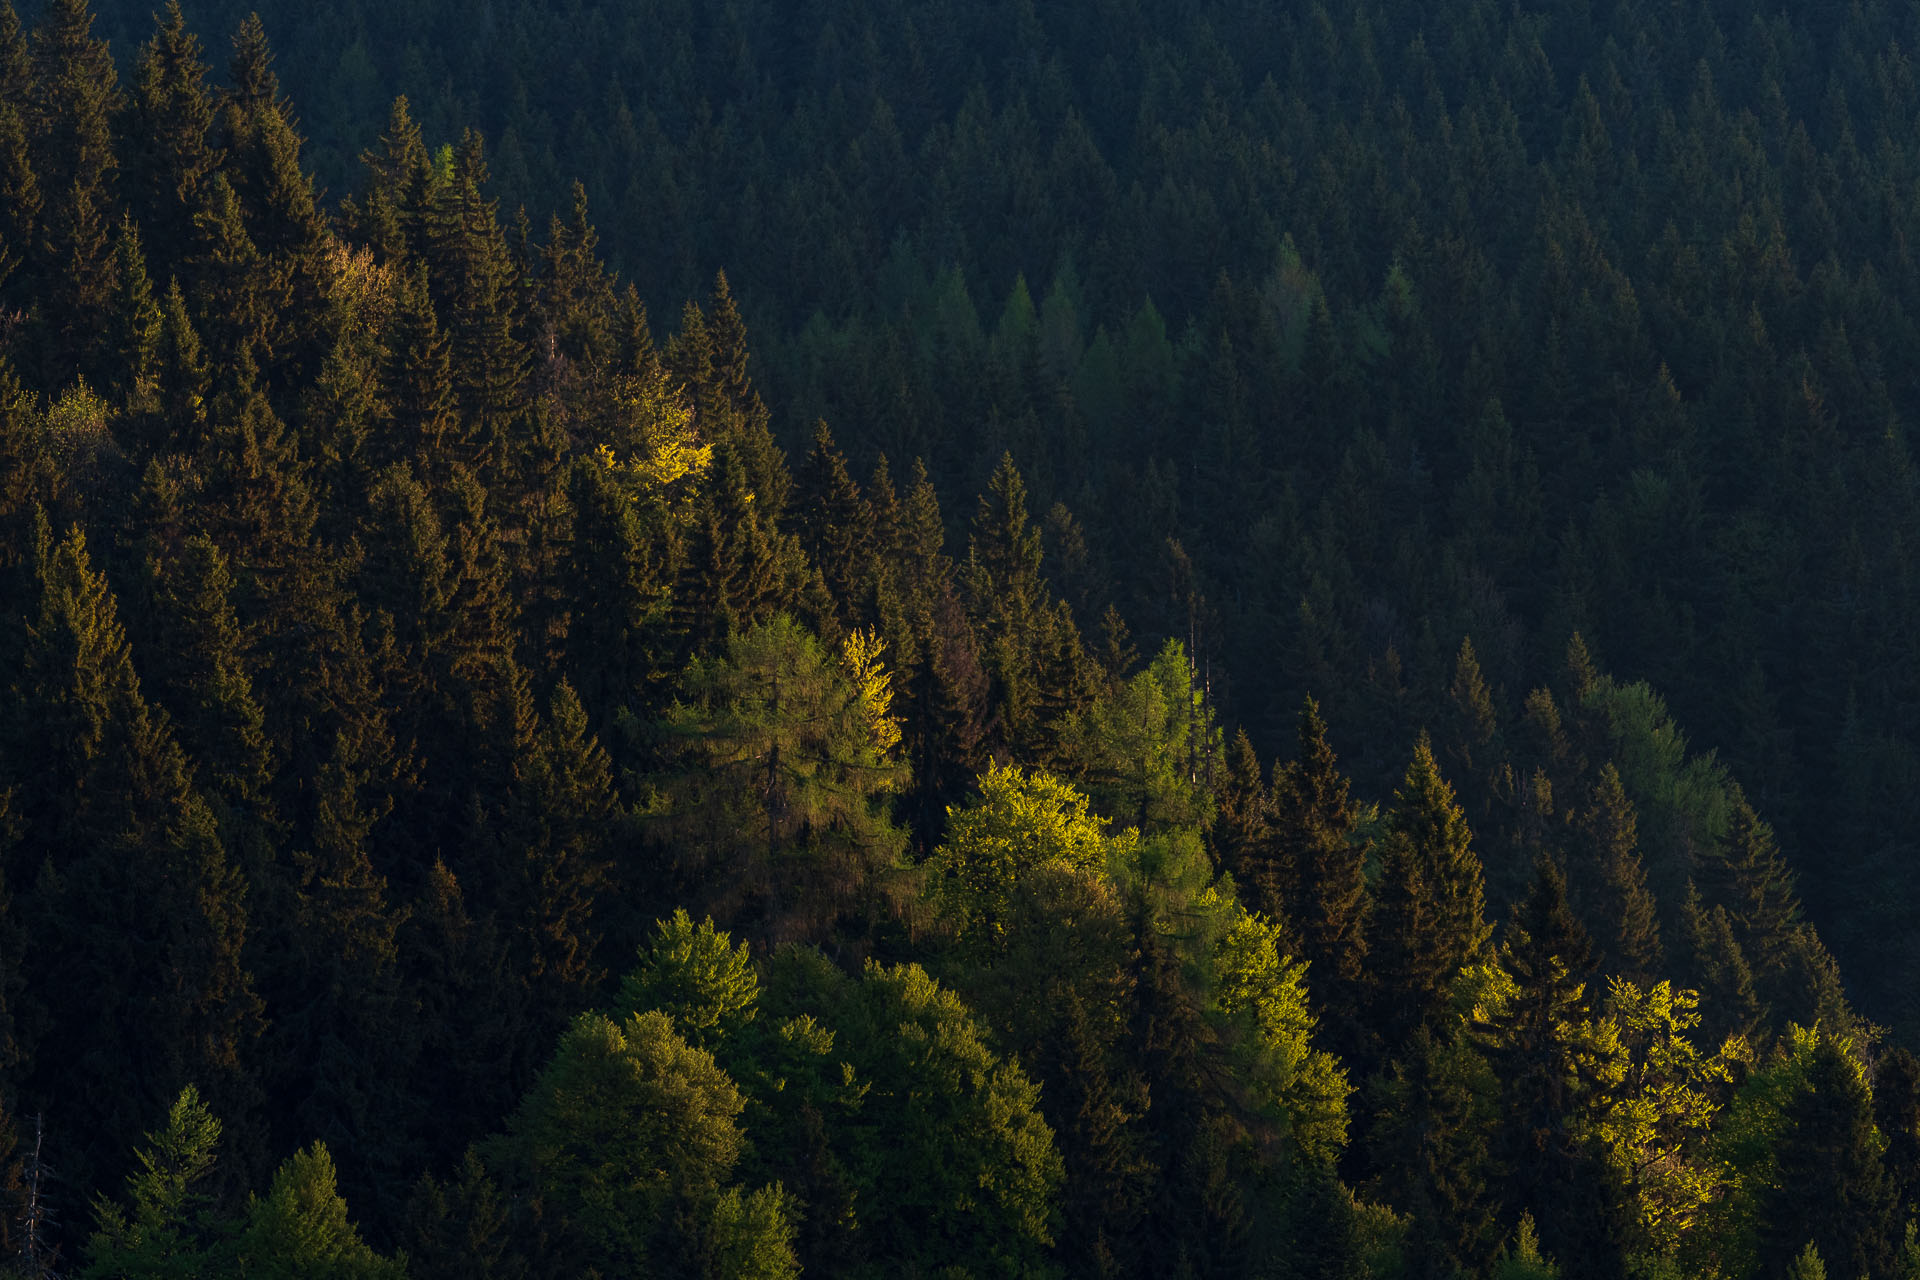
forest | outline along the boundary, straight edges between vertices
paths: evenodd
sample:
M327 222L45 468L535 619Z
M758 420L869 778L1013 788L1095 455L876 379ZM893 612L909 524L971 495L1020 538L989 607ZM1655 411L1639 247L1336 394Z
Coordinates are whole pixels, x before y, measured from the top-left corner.
M1920 340L1920 8L1864 1L1761 15L1720 0L1320 0L978 0L270 3L0 0L0 904L0 1276L325 1278L1271 1277L1275 1280L1920 1280L1920 720L1920 477L1905 439Z

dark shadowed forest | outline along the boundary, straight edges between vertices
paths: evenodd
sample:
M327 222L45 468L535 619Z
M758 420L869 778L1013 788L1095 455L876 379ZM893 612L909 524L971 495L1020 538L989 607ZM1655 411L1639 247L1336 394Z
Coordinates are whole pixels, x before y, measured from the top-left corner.
M1920 478L1905 437L1920 400L1920 8L1873 2L1759 13L1721 2L902 0L238 4L0 0L0 749L0 1263L19 1276L312 1278L1271 1277L1275 1280L1915 1280L1920 1267L1920 573Z

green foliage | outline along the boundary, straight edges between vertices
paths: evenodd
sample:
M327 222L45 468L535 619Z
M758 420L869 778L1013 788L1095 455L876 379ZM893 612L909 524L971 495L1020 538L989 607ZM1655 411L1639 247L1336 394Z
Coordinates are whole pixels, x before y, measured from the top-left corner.
M139 1170L127 1178L128 1208L103 1201L96 1206L98 1226L88 1243L88 1277L158 1277L198 1275L207 1262L202 1237L211 1214L212 1198L204 1184L213 1170L222 1126L188 1085L170 1107L165 1128L147 1136L147 1145L136 1153Z
M654 942L642 952L640 965L623 979L617 1000L618 1008L631 1011L660 1010L670 1014L679 1033L695 1046L712 1050L727 1037L738 1036L756 1017L760 984L745 943L733 948L727 934L716 930L710 917L696 927L683 909L658 924Z
M277 1170L267 1195L251 1199L228 1251L236 1273L276 1280L401 1280L406 1274L405 1257L385 1258L367 1246L347 1217L347 1206L337 1192L334 1166L326 1147L317 1143L291 1157Z
M617 1023L600 1015L582 1015L563 1037L556 1055L492 1149L492 1156L514 1184L525 1188L563 1266L614 1273L699 1267L716 1247L761 1266L778 1265L790 1229L779 1212L780 1198L744 1200L724 1194L746 1143L737 1120L745 1104L736 1084L706 1050L691 1046L675 1032L669 1015L646 1010Z
M1115 821L1130 824L1147 837L1174 828L1202 828L1213 818L1216 777L1225 754L1224 744L1187 653L1178 642L1170 639L1147 669L1095 700L1085 711L1071 718L1063 731L1061 747L1098 811Z
M1916 14L1888 4L1747 15L1722 6L1176 5L733 4L699 19L657 0L556 17L533 3L275 6L240 23L218 74L180 9L51 0L27 27L0 1L0 597L0 959L0 1198L31 1200L0 1246L46 1273L47 1199L100 1206L94 1258L107 1273L394 1274L346 1219L343 1186L377 1241L413 1241L422 1273L1298 1275L1641 1275L1895 1274L1916 1180L1912 1074L1914 860L1920 485L1900 419L1920 395L1912 349ZM128 1148L178 1098L116 1202ZM519 1128L448 1170L520 1098ZM614 993L604 966L640 942L640 965ZM51 1177L17 1118L43 1113Z
M685 767L663 796L661 823L698 863L705 893L732 911L746 910L759 919L758 932L776 939L823 936L844 919L877 916L901 869L904 839L888 818L886 799L902 784L903 771L892 751L898 732L867 678L876 674L850 651L838 661L798 624L785 616L731 637L722 655L692 663L682 680L682 695L660 727L678 746Z
M221 1214L210 1188L222 1126L189 1085L170 1107L166 1128L148 1135L148 1145L137 1153L139 1170L127 1179L128 1206L101 1201L96 1206L98 1226L88 1242L85 1276L134 1280L174 1276L245 1275L280 1280L405 1280L406 1256L383 1257L364 1243L338 1191L333 1163L325 1145L316 1143L288 1158L278 1169L265 1196L250 1194L238 1214Z
M1743 1046L1730 1044L1711 1057L1702 1054L1688 1034L1699 1027L1698 994L1662 982L1645 991L1624 978L1609 981L1601 1046L1610 1059L1604 1067L1605 1102L1593 1122L1595 1134L1630 1200L1635 1241L1641 1249L1665 1257L1680 1249L1705 1210L1721 1196L1724 1174L1708 1154L1707 1142Z
M980 800L949 814L948 837L927 866L929 893L963 938L978 934L997 939L1005 935L1015 886L1034 873L1060 873L1099 881L1132 858L1139 839L1131 829L1110 836L1107 822L1091 814L1089 798L1051 775L1010 766L991 768L979 778Z

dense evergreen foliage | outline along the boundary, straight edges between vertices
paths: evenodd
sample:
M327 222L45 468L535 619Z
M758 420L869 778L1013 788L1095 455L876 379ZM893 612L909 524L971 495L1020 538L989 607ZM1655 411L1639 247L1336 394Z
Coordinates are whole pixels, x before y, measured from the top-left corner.
M0 3L0 1120L0 1247L23 1276L1724 1276L1920 1276L1920 981L1904 907L1920 752L1912 733L1916 482L1903 440L1920 148L1915 13L1872 4L1807 19L1687 6L949 4L574 7L411 3L235 13Z

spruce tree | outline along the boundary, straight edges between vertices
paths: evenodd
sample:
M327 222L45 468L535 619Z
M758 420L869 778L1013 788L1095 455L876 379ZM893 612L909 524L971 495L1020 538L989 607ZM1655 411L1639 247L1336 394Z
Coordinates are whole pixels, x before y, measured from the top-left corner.
M1598 882L1590 922L1602 942L1604 970L1644 985L1653 982L1662 970L1663 953L1657 911L1637 845L1637 817L1617 769L1610 761L1602 767L1587 808L1579 815L1578 826L1588 864L1582 869L1585 877Z
M173 274L193 243L193 213L200 207L201 188L222 158L215 145L215 102L205 83L207 72L199 39L188 30L178 0L170 0L149 41L141 48L135 63L126 128L127 197L141 225L146 229L153 266L161 279Z
M1433 894L1440 951L1451 971L1485 956L1492 930L1484 917L1483 873L1463 813L1450 786L1441 775L1427 738L1422 734L1401 786L1396 791L1390 821L1391 838L1405 842L1412 851Z
M1899 1236L1896 1193L1885 1169L1873 1123L1872 1102L1860 1068L1841 1045L1822 1035L1812 1055L1803 1085L1784 1109L1784 1129L1774 1150L1779 1174L1759 1217L1761 1262L1765 1275L1784 1275L1809 1241L1843 1275L1880 1280L1894 1276Z
M130 218L123 220L114 249L115 296L111 306L107 347L107 383L132 427L139 452L155 449L159 432L161 343L164 318L149 278L138 232Z
M1040 719L1038 680L1041 644L1052 602L1041 571L1042 552L1040 531L1028 522L1026 485L1009 453L1002 457L976 510L961 579L968 608L980 638L982 657L992 683L992 740L998 749L1026 759L1045 734Z
M1878 1062L1872 1084L1875 1124L1885 1140L1884 1162L1894 1189L1899 1219L1911 1219L1920 1200L1920 1060L1904 1047L1896 1047L1886 1051Z
M32 300L36 264L40 261L39 221L42 210L41 188L34 171L21 109L14 103L0 100L0 297L21 305Z
M816 423L812 447L802 465L796 495L803 544L815 568L821 572L840 619L850 620L875 553L872 516L824 421Z
M1682 906L1682 926L1689 953L1689 980L1705 997L1709 1028L1717 1035L1736 1034L1751 1037L1757 1033L1769 1012L1757 993L1753 972L1735 935L1732 919L1724 905L1706 906L1696 886L1690 879Z
M1538 858L1533 883L1509 925L1501 953L1516 988L1504 1016L1488 1034L1487 1053L1502 1083L1501 1157L1509 1178L1508 1202L1531 1211L1541 1228L1546 1249L1569 1262L1573 1275L1598 1277L1625 1275L1617 1224L1607 1213L1609 1170L1583 1140L1588 1112L1598 1099L1604 1062L1590 1025L1594 963L1591 941L1568 905L1564 878L1552 859Z
M1291 851L1301 890L1296 915L1303 959L1309 961L1309 983L1327 1014L1324 1023L1340 1051L1357 1053L1363 1041L1361 1012L1366 974L1368 895L1365 870L1368 851L1355 832L1347 778L1340 772L1317 704L1309 697L1302 706L1297 729L1298 755L1276 771L1274 795L1276 842Z
M25 903L44 941L27 956L26 980L51 1017L41 1041L31 1088L34 1096L76 1118L71 1175L86 1181L138 1132L139 1114L181 1084L196 1080L237 1120L245 1120L257 1100L248 1047L260 1030L260 1005L241 960L248 928L244 885L222 846L214 817L192 784L189 764L166 722L142 694L114 596L77 529L56 544L42 528L36 554L37 604L29 621L26 653L14 685L6 753L28 840L41 855Z
M0 102L22 110L27 105L31 88L32 65L28 42L17 12L10 0L0 0Z
M1240 893L1249 907L1273 918L1276 907L1286 907L1287 899L1279 893L1270 893L1258 883L1261 873L1256 864L1256 852L1270 836L1270 799L1261 762L1245 729L1237 731L1227 751L1226 768L1218 794L1216 816L1209 833L1210 850L1217 866L1235 876Z

